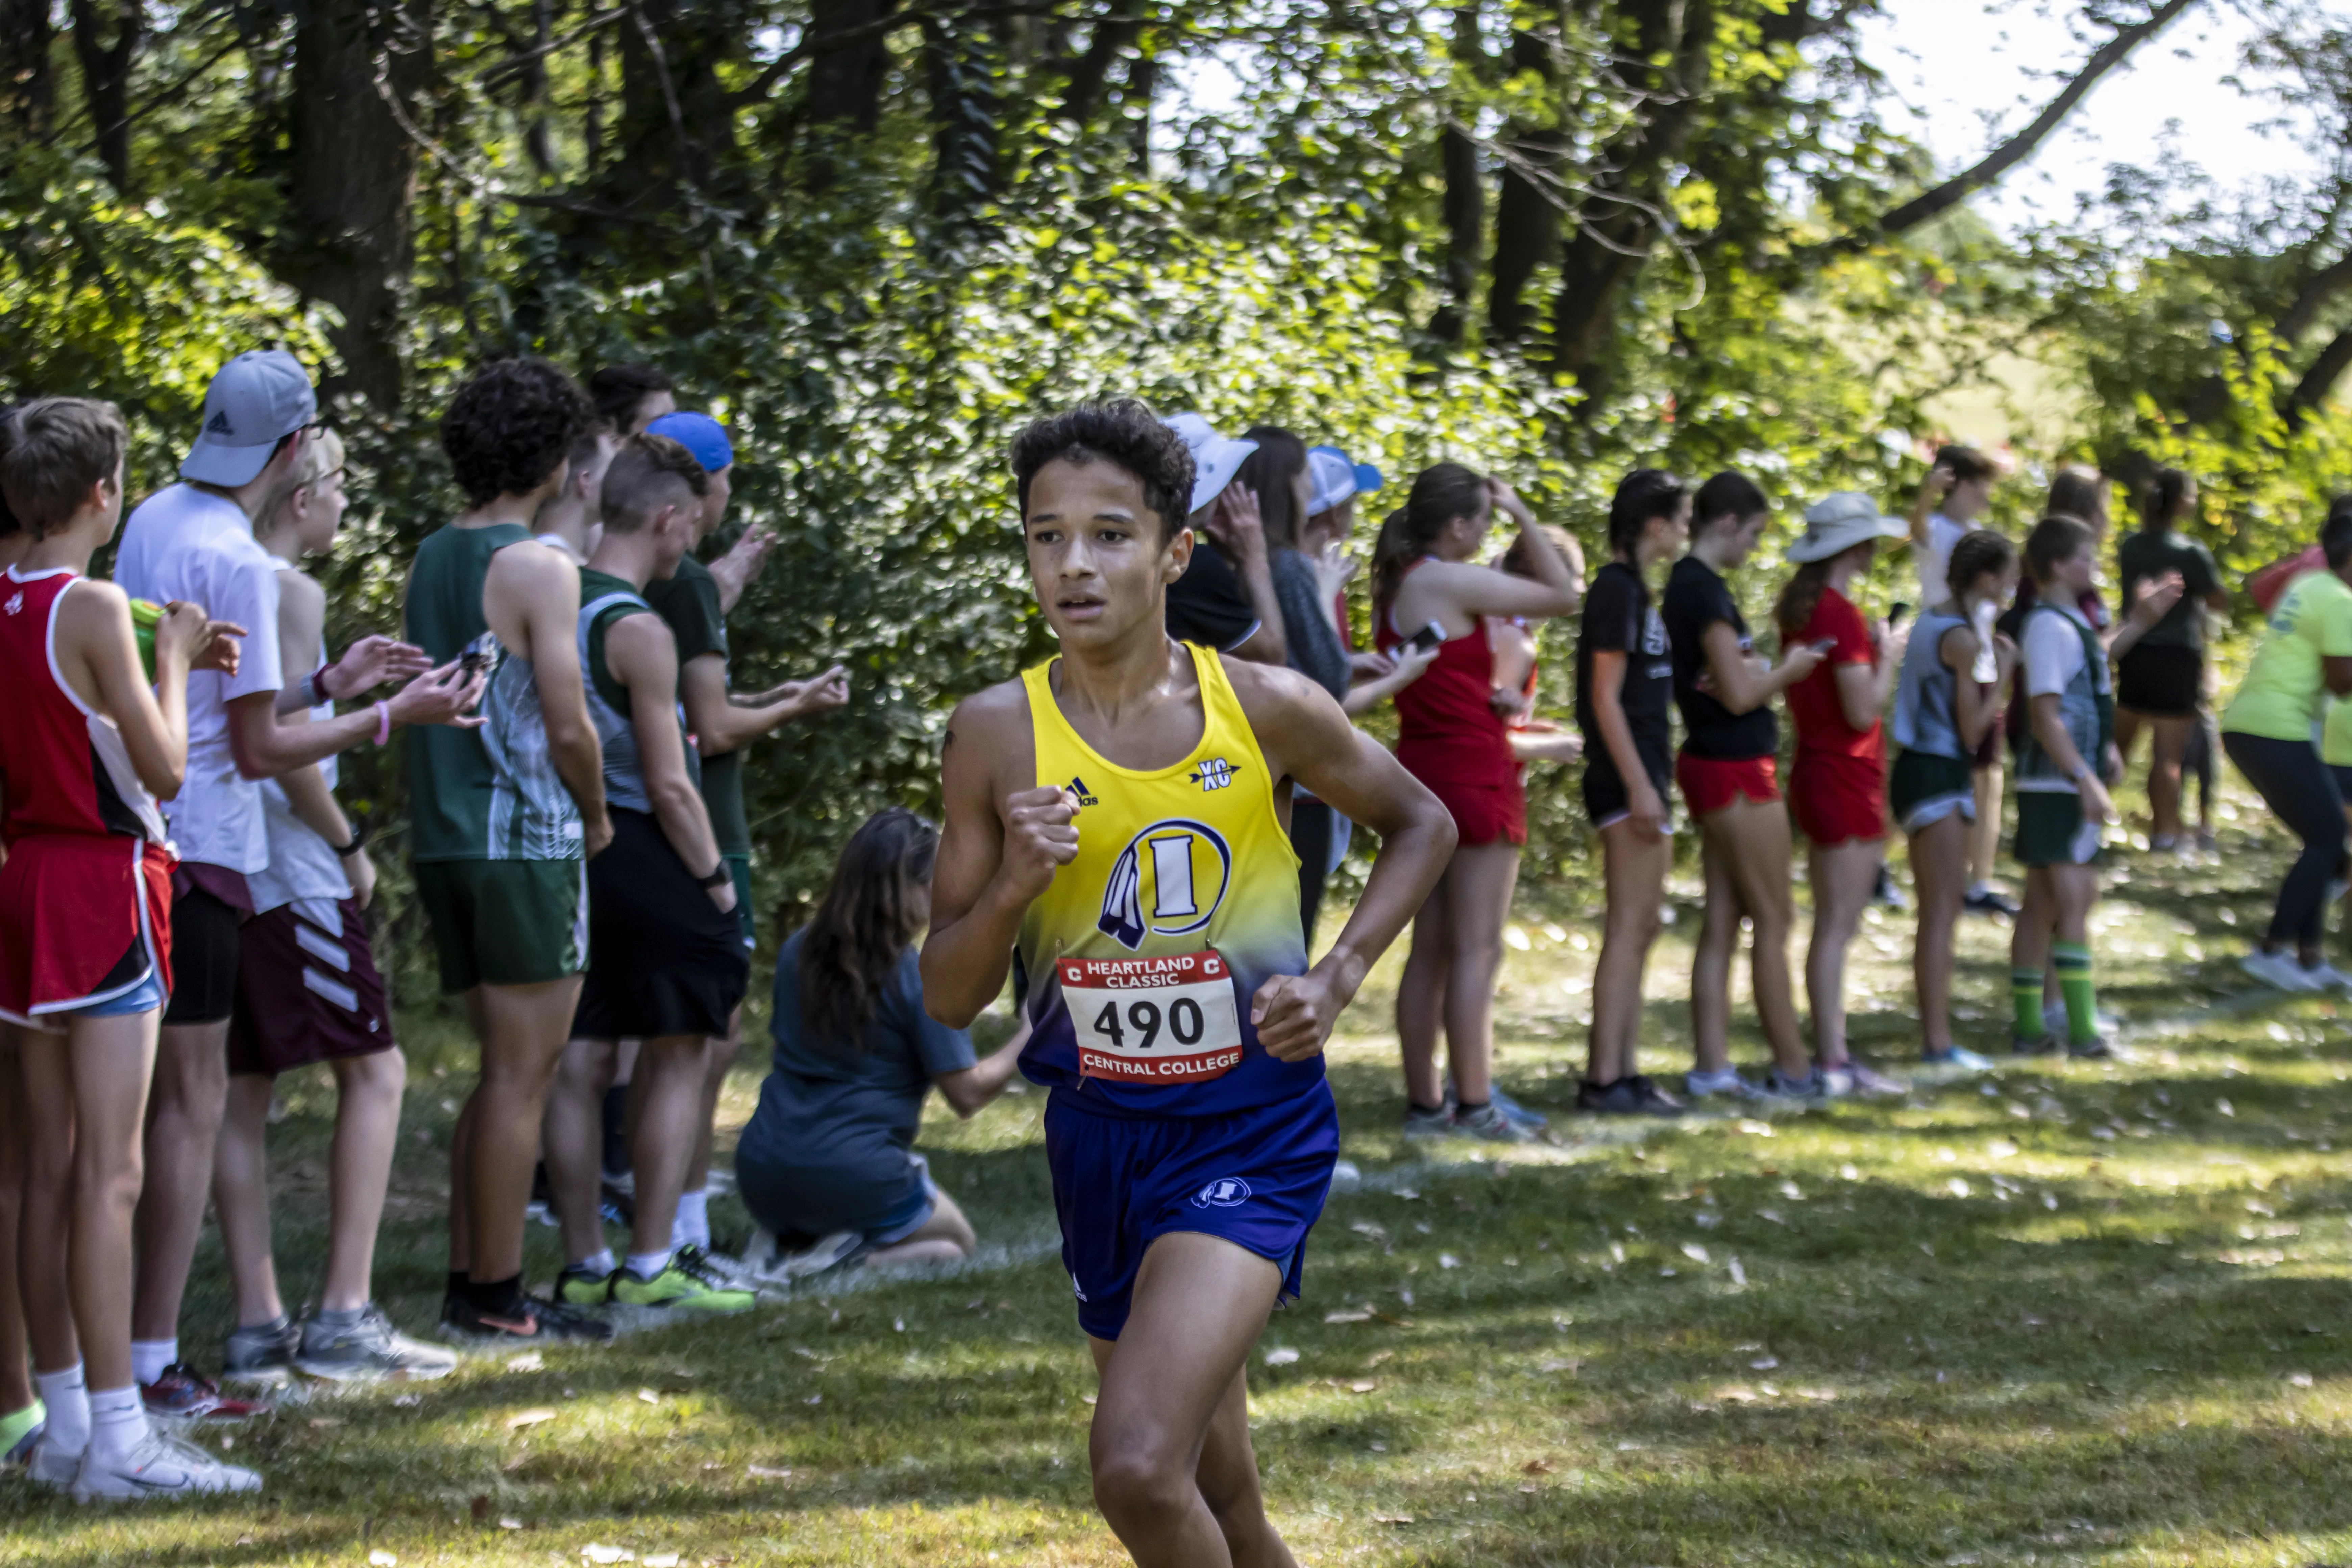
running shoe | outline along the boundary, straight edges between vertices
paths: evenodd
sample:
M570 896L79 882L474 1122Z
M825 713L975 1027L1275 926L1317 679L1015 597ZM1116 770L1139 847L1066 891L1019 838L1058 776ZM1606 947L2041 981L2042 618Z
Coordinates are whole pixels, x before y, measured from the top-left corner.
M2102 1037L2095 1037L2089 1040L2081 1042L2068 1041L2066 1047L2067 1055L2074 1059L2085 1060L2115 1060L2117 1054L2109 1039Z
M1824 1091L1824 1077L1819 1070L1811 1071L1801 1080L1790 1078L1776 1066L1768 1071L1761 1091L1764 1098L1795 1100L1808 1100L1821 1098Z
M0 1419L0 1467L16 1468L26 1464L46 1430L46 1406L37 1397L28 1405Z
M145 1437L128 1455L116 1458L102 1457L95 1441L85 1451L70 1493L76 1501L138 1500L258 1491L262 1479L255 1471L222 1462L187 1441L151 1427Z
M555 1294L558 1300L570 1306L590 1308L604 1305L611 1300L611 1283L617 1275L617 1268L612 1274L600 1273L577 1264L565 1266L559 1277Z
M2167 854L2174 852L2179 847L2179 841L2174 835L2165 834L2152 835L2148 842L2149 852L2153 854Z
M2200 829L2198 833L2196 838L2197 847L2200 852L2210 854L2218 852L2218 839L2212 831Z
M1878 868L1874 891L1874 900L1897 911L1909 908L1909 900L1895 879L1890 867L1882 862Z
M1549 1125L1548 1116L1525 1107L1509 1096L1498 1084L1490 1084L1490 1103L1512 1121L1532 1131L1540 1131ZM1444 1102L1444 1108L1449 1115L1454 1111L1457 1103L1454 1090L1449 1083Z
M705 1268L698 1248L679 1248L663 1270L647 1279L625 1266L614 1275L610 1284L611 1299L615 1305L657 1309L678 1313L731 1314L749 1310L758 1303L754 1292L726 1288Z
M2275 989L2291 993L2311 993L2319 990L2320 986L2292 955L2284 950L2265 952L2258 948L2245 954L2240 961L2242 969L2251 976Z
M1450 1132L1454 1117L1451 1105L1444 1106L1432 1110L1409 1105L1402 1121L1402 1135L1409 1139L1423 1139L1446 1136Z
M1684 1083L1686 1098L1696 1100L1719 1096L1731 1100L1752 1100L1762 1098L1762 1092L1756 1084L1746 1079L1735 1068L1727 1068L1718 1072L1709 1073L1694 1070L1685 1074Z
M2063 1040L2070 1030L2068 1017L2063 1000L2047 1003L2042 1011L2042 1019L2045 1030ZM2112 1036L2121 1029L2123 1021L2119 1016L2103 1009L2095 1009L2094 1022L2101 1035Z
M305 1374L331 1381L371 1381L383 1378L426 1380L441 1377L455 1370L457 1359L453 1352L399 1334L378 1305L370 1301L363 1309L356 1324L333 1328L314 1316L302 1326L293 1365Z
M1470 1141L1511 1143L1521 1143L1532 1141L1535 1135L1532 1129L1512 1119L1496 1104L1491 1103L1466 1111L1457 1107L1446 1130L1449 1136Z
M1899 1096L1908 1092L1908 1084L1879 1072L1858 1061L1849 1060L1835 1067L1815 1068L1815 1076L1823 1082L1822 1093L1829 1098Z
M861 1232L845 1230L829 1234L797 1251L787 1251L771 1237L772 1258L762 1270L769 1278L787 1281L815 1276L846 1262L862 1249L865 1240Z
M81 1451L64 1452L57 1443L46 1439L46 1432L43 1439L33 1447L26 1463L26 1475L34 1482L59 1490L70 1489L79 1477L84 1455Z
M289 1316L282 1314L271 1323L234 1329L224 1344L224 1381L263 1385L279 1385L289 1380L302 1334Z
M1964 898L1964 909L1967 912L1990 916L2000 916L2014 919L2020 912L2020 905L1989 884L1980 884L1968 890Z
M1631 1075L1605 1086L1595 1086L1587 1081L1580 1085L1577 1108L1587 1112L1608 1115L1681 1115L1684 1104L1643 1075Z
M1991 1070L1995 1065L1990 1058L1968 1049L1955 1046L1941 1052L1923 1051L1920 1066L1927 1069L1940 1069L1948 1073L1973 1073Z
M168 1363L155 1381L140 1385L143 1405L150 1416L174 1421L236 1421L268 1414L272 1407L267 1401L241 1399L223 1394L216 1382L201 1374L183 1361Z
M534 1344L555 1341L606 1342L614 1338L614 1327L600 1315L562 1302L524 1297L511 1314L480 1310L454 1291L446 1296L440 1325L443 1334L501 1344Z
M2012 1032L2012 1054L2016 1056L2038 1056L2051 1054L2063 1048L2063 1034L2048 1032L2037 1037L2030 1037Z
M2314 982L2318 989L2342 992L2352 989L2352 976L2323 962L2303 972L2305 977Z

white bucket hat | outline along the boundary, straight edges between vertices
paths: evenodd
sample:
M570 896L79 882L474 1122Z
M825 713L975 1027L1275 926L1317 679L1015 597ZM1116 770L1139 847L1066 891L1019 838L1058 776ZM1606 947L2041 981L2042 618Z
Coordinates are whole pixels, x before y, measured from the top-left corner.
M1195 460L1196 469L1190 511L1198 512L1215 500L1232 482L1244 460L1258 448L1255 441L1221 437L1198 413L1184 413L1171 417L1163 422L1183 437Z
M1806 510L1806 531L1786 549L1786 560L1802 564L1828 560L1862 542L1877 539L1908 540L1910 531L1907 521L1881 514L1874 501L1860 492L1842 491L1828 496Z

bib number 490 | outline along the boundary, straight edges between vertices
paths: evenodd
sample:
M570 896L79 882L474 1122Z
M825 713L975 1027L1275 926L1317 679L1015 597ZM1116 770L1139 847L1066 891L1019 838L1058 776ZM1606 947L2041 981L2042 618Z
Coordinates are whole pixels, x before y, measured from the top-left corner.
M1076 1037L1082 1077L1143 1085L1199 1081L1221 1076L1239 1063L1242 1046L1231 970L1219 953L1207 952L1165 957L1099 960L1063 959L1057 962L1064 997Z

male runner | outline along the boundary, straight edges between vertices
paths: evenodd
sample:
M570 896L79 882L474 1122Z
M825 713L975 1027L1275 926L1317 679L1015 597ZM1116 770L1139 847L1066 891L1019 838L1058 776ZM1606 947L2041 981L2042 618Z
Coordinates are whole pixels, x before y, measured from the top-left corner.
M542 504L533 524L537 541L559 551L582 566L593 552L601 529L601 486L603 474L624 440L609 425L599 423L575 441L567 457L566 475L557 494Z
M600 736L612 846L590 866L590 966L567 1050L607 1062L624 1036L641 1041L631 1140L635 1181L631 1251L618 1267L597 1235L595 1251L573 1250L559 1288L560 1300L583 1306L608 1301L680 1312L749 1310L752 1293L725 1289L702 1268L698 1247L673 1246L673 1221L694 1146L708 1039L723 1032L748 984L748 957L739 941L736 884L719 847L689 761L674 637L641 594L648 581L674 574L699 529L705 471L677 442L649 435L631 438L606 473L604 537L582 580L578 637L590 712Z
M237 627L210 621L198 605L173 604L154 628L152 670L142 670L130 602L120 587L84 577L89 555L111 537L121 514L125 426L111 404L52 397L15 411L0 432L0 491L34 539L0 580L0 688L9 694L0 744L8 858L0 871L0 1016L17 1026L26 1102L26 1235L58 1238L55 1258L68 1265L72 1300L67 1322L52 1321L62 1292L41 1292L33 1338L47 1424L29 1459L32 1479L84 1499L168 1498L259 1489L259 1477L157 1429L142 1403L131 1351L134 1213L142 1183L141 1125L163 1004L172 985L171 855L155 797L181 788L190 755L185 691L193 669L235 670Z
M640 433L655 419L676 409L675 383L667 374L651 364L634 363L604 366L592 374L587 389L599 416L621 438Z
M1077 408L1028 426L1013 450L1032 581L1062 656L962 701L951 720L942 763L947 817L921 966L927 1010L960 1028L998 996L1016 946L1034 1034L1021 1065L1053 1091L1045 1126L1067 1266L1102 1381L1089 1448L1097 1506L1139 1564L1291 1563L1265 1517L1248 1435L1244 1362L1274 1304L1298 1292L1303 1244L1327 1196L1339 1136L1320 1047L1367 971L1419 907L1451 858L1455 829L1444 808L1305 677L1171 640L1164 630L1164 592L1185 571L1193 540L1183 525L1194 466L1180 437L1135 401ZM1380 835L1383 844L1360 902L1326 958L1308 968L1285 817L1293 781Z
M249 1382L281 1384L294 1372L331 1380L440 1377L456 1367L454 1352L400 1335L372 1299L373 1259L399 1130L406 1071L364 913L377 881L363 830L355 830L334 797L335 763L331 759L262 783L269 860L247 879L256 915L240 931L236 1004L226 1048L231 1083L213 1173L214 1206L233 1280L237 1315L224 1351L225 1375ZM273 1254L267 1147L269 1113L278 1075L324 1062L335 1079L337 1104L330 1159L325 1268L316 1310L298 1325L281 1300ZM286 667L313 675L322 667L326 590L294 563L331 550L346 506L342 443L330 430L305 441L297 484L256 519L255 540L276 564L279 581L278 647ZM332 718L331 701L308 711L310 721Z
M408 751L412 852L418 893L432 929L443 993L463 994L480 1047L480 1077L452 1136L451 1272L441 1323L448 1332L512 1341L610 1337L601 1318L525 1297L521 1284L523 1227L541 1111L579 994L587 937L583 863L609 840L597 740L585 706L576 641L579 571L562 553L531 538L538 510L562 486L568 454L595 418L583 394L544 361L514 358L488 364L456 395L440 432L467 510L419 545L406 592L407 633L434 655L496 668L479 736L428 731Z
M183 1292L202 1225L227 1090L226 1043L236 986L239 927L254 911L246 879L268 864L260 782L369 741L383 745L394 724L448 725L478 700L482 683L453 664L409 684L389 700L318 722L282 725L277 567L253 538L253 520L294 483L317 405L304 368L283 350L238 354L215 376L205 399L202 429L181 468L183 480L144 501L126 521L114 560L114 581L134 599L203 604L213 616L247 628L236 674L198 673L190 680L187 779L166 810L178 856L171 918L177 958L147 1110L146 1185L140 1201L133 1359L150 1409L167 1415L236 1417L256 1407L222 1397L213 1382L179 1359L177 1325ZM357 697L391 676L412 674L425 667L415 648L370 637L311 680L320 698Z

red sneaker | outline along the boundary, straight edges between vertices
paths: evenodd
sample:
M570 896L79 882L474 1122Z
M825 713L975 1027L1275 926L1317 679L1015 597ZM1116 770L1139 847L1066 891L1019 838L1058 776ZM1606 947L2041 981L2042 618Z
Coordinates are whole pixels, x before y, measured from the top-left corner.
M272 1407L267 1401L242 1399L224 1394L218 1384L182 1361L168 1364L154 1382L141 1384L142 1402L149 1415L168 1420L236 1421L268 1414Z

